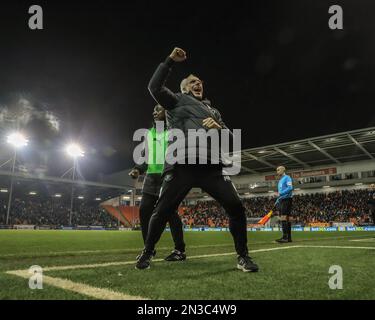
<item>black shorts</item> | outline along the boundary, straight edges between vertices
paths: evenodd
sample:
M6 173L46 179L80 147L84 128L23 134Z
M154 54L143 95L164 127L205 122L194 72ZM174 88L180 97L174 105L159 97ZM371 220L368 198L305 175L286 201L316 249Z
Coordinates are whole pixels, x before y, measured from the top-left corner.
M279 205L279 211L280 215L284 215L288 216L291 215L292 207L292 198L288 198L280 200Z

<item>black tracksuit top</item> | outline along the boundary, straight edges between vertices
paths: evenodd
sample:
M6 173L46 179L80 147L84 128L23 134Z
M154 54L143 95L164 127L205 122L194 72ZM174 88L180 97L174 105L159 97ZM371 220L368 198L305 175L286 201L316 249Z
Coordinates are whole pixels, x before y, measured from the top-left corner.
M166 109L166 119L168 129L179 129L183 131L186 138L189 129L203 129L208 130L202 123L204 119L210 117L212 118L225 129L228 129L224 123L218 110L210 106L210 101L205 99L201 100L195 98L192 94L178 93L174 93L169 89L165 85L169 75L175 62L169 57L165 60L166 61L159 64L149 83L148 88L154 100ZM211 151L209 142L207 145L207 163L209 163ZM174 167L166 162L164 168L163 174ZM219 157L220 161L219 166L224 166L220 155ZM186 155L188 151L187 146L185 146Z

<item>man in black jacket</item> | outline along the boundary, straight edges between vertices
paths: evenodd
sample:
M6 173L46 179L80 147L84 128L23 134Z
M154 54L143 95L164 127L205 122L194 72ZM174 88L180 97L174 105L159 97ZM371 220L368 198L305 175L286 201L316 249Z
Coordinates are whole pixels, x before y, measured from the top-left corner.
M147 236L149 223L153 210L158 198L162 181L163 162L165 151L165 147L168 133L167 131L157 132L155 125L156 121L162 122L165 121L165 110L161 105L156 105L153 112L154 125L148 132L147 139L145 139L145 155L147 148L150 159L142 164L136 164L129 174L133 179L137 179L141 175L146 173L142 189L142 197L139 210L141 230L144 243L145 243ZM186 259L185 248L185 244L183 238L183 226L177 211L175 213L169 216L168 221L175 246L175 248L170 255L165 258L166 261L183 261ZM157 156L158 151L163 159L158 163ZM157 253L154 249L153 257Z
M369 207L371 215L372 215L372 221L375 226L375 184L371 184L370 186L368 202Z
M211 145L207 144L206 160L201 158L201 152L194 160L199 160L199 164L189 164L191 160L189 146L184 145L186 153L183 158L173 165L168 162L169 145L163 174L164 178L159 198L150 221L145 247L136 265L137 269L149 269L153 251L162 234L169 216L175 211L192 187L198 187L207 192L223 206L229 217L229 228L233 238L238 258L237 268L245 272L258 272L258 267L248 255L247 240L247 224L245 210L234 186L229 177L223 175L223 162L220 157L219 163L212 161ZM181 93L174 93L164 86L173 65L186 59L186 54L181 48L175 48L165 62L160 64L149 83L149 90L154 99L166 109L168 129L181 129L187 138L189 130L203 129L205 132L210 129L219 130L226 129L219 112L210 106L209 101L203 98L203 83L198 77L191 75L181 82ZM184 164L186 159L189 158L188 164Z

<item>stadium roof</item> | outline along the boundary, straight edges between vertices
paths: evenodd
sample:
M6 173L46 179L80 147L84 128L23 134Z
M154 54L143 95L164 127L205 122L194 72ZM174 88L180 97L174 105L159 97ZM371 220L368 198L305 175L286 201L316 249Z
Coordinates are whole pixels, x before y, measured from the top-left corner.
M282 165L286 166L289 170L302 169L308 169L312 167L324 165L334 165L347 162L366 160L370 160L375 158L375 127L368 128L316 137L261 147L242 150L241 155L242 169L241 173L251 173L255 174L273 171L277 166Z

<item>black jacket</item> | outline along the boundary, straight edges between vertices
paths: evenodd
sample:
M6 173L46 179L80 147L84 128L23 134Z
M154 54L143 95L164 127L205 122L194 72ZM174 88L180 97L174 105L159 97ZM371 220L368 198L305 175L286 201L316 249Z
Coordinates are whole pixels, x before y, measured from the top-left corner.
M162 175L157 173L147 173L144 178L142 189L142 194L149 194L155 196L159 196L161 186L162 182ZM141 175L145 174L147 170L148 166L149 165L145 162L144 164L138 165L138 164L133 167L133 169L138 169Z
M168 129L179 129L183 131L186 138L189 129L200 129L209 130L201 124L205 118L212 117L223 129L228 129L222 119L219 111L211 106L210 101L205 99L201 100L195 98L192 94L174 93L165 86L167 79L175 62L169 57L158 66L149 83L148 89L155 100L166 109L166 117ZM207 163L210 163L211 147L209 141L207 144ZM164 168L164 173L173 168L172 166L166 162ZM218 156L220 160L219 166L223 166L223 162L218 151ZM188 155L188 148L185 144L185 154Z

